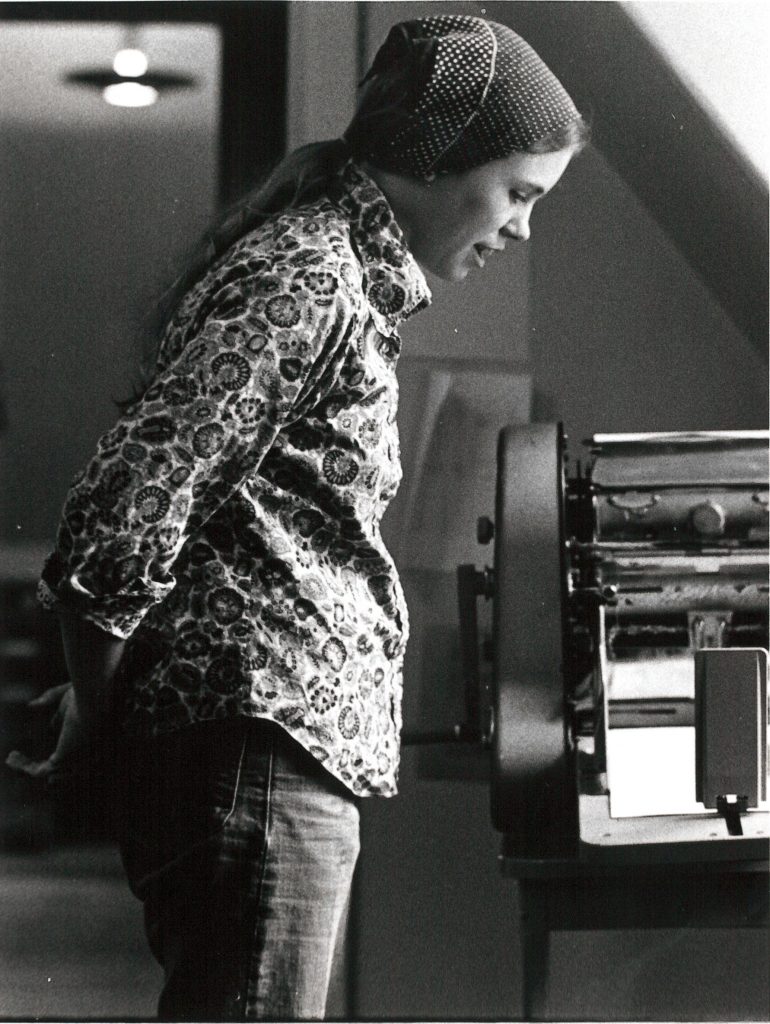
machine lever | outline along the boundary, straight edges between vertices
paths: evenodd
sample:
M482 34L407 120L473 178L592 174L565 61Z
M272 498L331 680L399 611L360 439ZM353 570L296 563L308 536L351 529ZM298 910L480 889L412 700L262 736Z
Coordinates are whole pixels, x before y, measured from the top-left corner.
M734 836L744 835L741 822L741 814L747 813L748 807L748 797L744 796L740 797L717 796L716 807L718 812L725 820L729 835Z

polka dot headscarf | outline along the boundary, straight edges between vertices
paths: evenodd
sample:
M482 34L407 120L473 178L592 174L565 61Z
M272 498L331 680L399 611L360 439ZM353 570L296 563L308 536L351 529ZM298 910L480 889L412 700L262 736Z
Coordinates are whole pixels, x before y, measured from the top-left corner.
M524 40L506 26L470 16L438 15L394 26L366 75L358 108L345 137L355 155L388 170L420 178L433 173L463 171L528 148L536 142L579 118L578 110L557 78Z

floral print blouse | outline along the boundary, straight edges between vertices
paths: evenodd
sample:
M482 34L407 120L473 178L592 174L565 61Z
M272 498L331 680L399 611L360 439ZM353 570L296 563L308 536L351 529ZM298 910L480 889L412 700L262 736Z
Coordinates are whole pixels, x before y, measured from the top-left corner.
M430 302L429 289L379 188L353 163L347 164L325 199L275 215L235 244L185 296L162 341L156 376L148 390L100 440L96 456L73 482L64 507L55 550L46 564L40 591L45 604L69 606L109 633L128 639L121 670L127 685L126 728L151 735L200 721L240 715L263 717L278 723L357 795L394 794L398 769L403 655L408 632L407 610L395 568L380 536L380 520L400 481L396 368L400 347L398 323Z

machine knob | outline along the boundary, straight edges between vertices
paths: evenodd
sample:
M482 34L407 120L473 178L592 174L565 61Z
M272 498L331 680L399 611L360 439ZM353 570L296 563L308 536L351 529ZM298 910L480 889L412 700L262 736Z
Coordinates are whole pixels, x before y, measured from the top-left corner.
M488 516L480 516L477 521L477 539L479 544L487 545L494 538L494 523Z
M715 537L724 535L726 517L724 509L720 505L710 501L705 501L691 508L691 523L696 533L708 537Z

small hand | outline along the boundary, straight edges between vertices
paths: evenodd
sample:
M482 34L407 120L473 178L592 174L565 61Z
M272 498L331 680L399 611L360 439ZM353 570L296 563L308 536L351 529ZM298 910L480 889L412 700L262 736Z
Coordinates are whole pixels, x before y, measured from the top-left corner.
M77 708L74 691L70 683L66 683L47 690L40 696L29 703L30 708L57 707L51 724L59 729L54 752L46 759L41 761L31 758L20 751L13 750L6 759L6 764L11 768L29 775L34 778L49 778L56 773L67 770L68 766L78 754L82 754L89 747L89 731L84 726Z

